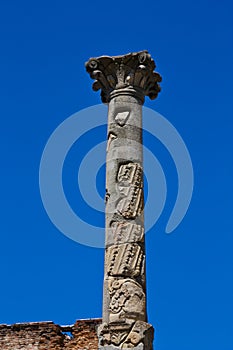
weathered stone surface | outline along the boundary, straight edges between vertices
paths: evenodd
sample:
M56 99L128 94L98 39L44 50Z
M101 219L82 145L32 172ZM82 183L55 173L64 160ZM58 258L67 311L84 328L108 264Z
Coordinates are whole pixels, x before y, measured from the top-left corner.
M57 325L52 322L46 322L26 323L10 325L0 325L0 349L3 350L85 350L97 350L98 344L97 331L97 327L100 323L102 319L91 319L89 320L79 320L74 325L62 326Z

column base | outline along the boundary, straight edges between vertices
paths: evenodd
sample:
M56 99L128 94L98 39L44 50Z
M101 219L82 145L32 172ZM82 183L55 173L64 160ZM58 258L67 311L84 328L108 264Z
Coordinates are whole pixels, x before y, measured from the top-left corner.
M115 345L105 345L107 346L102 346L97 349L99 350L122 350L122 348L114 346ZM152 350L152 348L146 348L144 344L140 343L142 344L140 344L135 347L129 348L132 350Z
M125 322L119 323L109 323L111 324L104 323L99 326L98 330L99 345L98 350L117 350L121 349L148 350L153 350L153 345L154 331L153 326L143 321L135 321L130 324Z

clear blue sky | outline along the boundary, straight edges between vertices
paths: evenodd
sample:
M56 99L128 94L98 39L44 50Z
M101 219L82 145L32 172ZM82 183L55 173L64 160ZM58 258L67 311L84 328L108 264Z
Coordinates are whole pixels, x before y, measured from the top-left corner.
M101 317L103 266L103 250L83 246L70 240L54 227L44 210L39 193L38 174L41 155L47 140L56 127L72 113L100 102L99 93L92 92L90 79L85 71L84 62L90 57L106 54L116 55L144 49L148 49L156 61L158 70L163 77L162 91L157 101L147 101L146 105L164 115L177 129L184 139L191 155L195 174L195 188L190 208L183 221L173 234L169 235L163 233L175 199L177 188L176 172L169 156L161 145L149 145L163 166L168 181L168 196L165 209L156 225L147 235L148 320L157 328L156 350L184 350L209 349L233 350L233 320L232 195L232 148L232 2L225 0L221 1L199 0L195 1L171 0L142 2L136 1L101 2L91 1L2 1L0 10L1 54L0 74L1 114L1 223L0 250L1 281L0 296L0 323L8 323L49 320L63 324L72 323L78 318ZM75 159L79 156L74 151L71 161L71 171L67 172L64 181L71 186L67 191L70 202L79 205L74 173L76 169ZM98 178L99 184L105 184L101 173ZM96 221L103 221L103 216L96 216Z

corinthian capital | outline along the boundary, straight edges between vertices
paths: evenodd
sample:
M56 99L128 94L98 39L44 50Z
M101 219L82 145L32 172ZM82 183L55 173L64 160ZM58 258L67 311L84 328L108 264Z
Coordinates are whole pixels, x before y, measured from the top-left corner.
M96 58L91 58L86 64L86 71L90 74L91 78L95 80L93 84L93 90L97 91L101 88L101 94L102 102L108 103L112 97L121 94L131 94L137 96L143 103L144 99L144 96L149 96L150 99L155 99L160 91L160 87L158 83L161 81L161 77L158 73L154 72L155 67L155 62L147 51L142 51L135 53L131 53L121 56L103 56Z

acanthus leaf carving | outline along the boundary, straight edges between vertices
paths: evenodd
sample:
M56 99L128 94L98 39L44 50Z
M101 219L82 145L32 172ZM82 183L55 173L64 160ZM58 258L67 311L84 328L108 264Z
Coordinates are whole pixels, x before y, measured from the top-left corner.
M139 51L141 52L131 53L121 56L103 56L96 58L91 58L86 64L86 69L92 78L96 80L93 85L94 92L100 89L102 89L101 95L103 103L109 103L111 92L114 90L131 87L137 90L141 90L141 94L144 96L148 96L152 99L156 98L160 90L159 82L161 81L161 76L157 73L154 72L155 64L149 53L146 51ZM98 81L101 84L97 84Z

